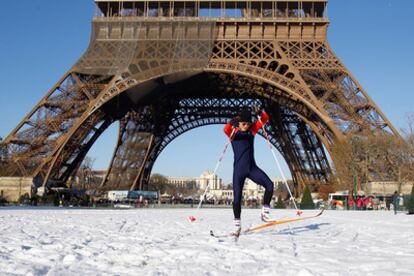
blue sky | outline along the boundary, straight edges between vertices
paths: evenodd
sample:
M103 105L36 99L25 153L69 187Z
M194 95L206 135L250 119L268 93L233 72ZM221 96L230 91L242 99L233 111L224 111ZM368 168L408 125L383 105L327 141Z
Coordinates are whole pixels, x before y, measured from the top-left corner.
M41 99L47 92L78 59L88 46L91 28L91 19L94 13L94 4L92 0L37 0L22 0L18 1L5 1L2 5L0 47L0 136L4 138ZM331 22L328 33L329 42L336 53L398 130L405 125L404 116L410 112L414 112L414 92L410 82L414 79L413 67L414 61L412 50L414 46L412 12L414 8L414 1L406 0L330 0L328 10L329 17ZM153 172L176 176L199 176L203 170L213 170L220 153L226 141L220 126L208 126L187 133L179 137L168 146L156 162ZM88 154L95 159L95 168L106 169L116 140L117 129L115 125L104 133ZM272 178L280 176L265 141L259 137L256 141L256 161ZM232 153L230 149L218 173L227 182L231 181L232 169Z

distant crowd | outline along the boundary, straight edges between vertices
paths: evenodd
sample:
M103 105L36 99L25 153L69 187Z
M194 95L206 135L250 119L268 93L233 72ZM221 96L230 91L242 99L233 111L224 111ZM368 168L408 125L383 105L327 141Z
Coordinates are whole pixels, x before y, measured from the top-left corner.
M364 195L355 197L351 195L346 199L335 199L331 200L330 205L330 209L339 209L344 210L342 209L353 210L394 210L395 212L399 209L402 209L404 205L404 199L402 195L399 195L397 191L391 196L386 197L384 196L379 197L377 196L366 196Z

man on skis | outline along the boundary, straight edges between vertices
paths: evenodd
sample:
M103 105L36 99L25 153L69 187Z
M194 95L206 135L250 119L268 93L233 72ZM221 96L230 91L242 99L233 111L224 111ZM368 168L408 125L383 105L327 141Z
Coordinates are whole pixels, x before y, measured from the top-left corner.
M241 228L241 220L240 222L242 193L245 180L248 178L265 188L264 199L264 204L261 213L261 219L266 222L271 221L269 214L270 204L273 194L273 184L269 177L256 165L254 158L254 137L262 127L269 119L267 113L254 106L253 111L257 114L259 114L261 119L254 122L252 122L252 113L247 109L243 109L239 115L227 123L224 128L224 131L228 137L232 140L232 146L234 153L233 187L234 198L233 201L234 223L235 228L233 234L237 236L240 234Z

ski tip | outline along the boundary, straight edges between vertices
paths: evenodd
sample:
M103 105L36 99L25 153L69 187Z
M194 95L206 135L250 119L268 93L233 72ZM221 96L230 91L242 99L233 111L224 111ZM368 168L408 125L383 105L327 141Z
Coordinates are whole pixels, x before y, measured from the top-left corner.
M317 217L323 214L323 212L327 209L323 208L322 208L319 213L318 212L315 216Z

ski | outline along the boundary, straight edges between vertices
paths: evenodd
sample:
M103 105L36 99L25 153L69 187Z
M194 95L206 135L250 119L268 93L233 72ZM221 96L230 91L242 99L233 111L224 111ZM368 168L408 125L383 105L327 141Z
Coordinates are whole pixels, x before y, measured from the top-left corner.
M221 238L225 238L232 237L236 239L240 236L241 233L238 235L233 234L235 233L229 233L218 235L217 235L212 231L214 230L210 230L210 234L211 236L219 239Z
M296 218L292 219L278 220L261 224L253 227L251 227L241 233L241 234L245 234L261 229L276 225L284 224L293 222L300 221L317 217L321 215L324 211L326 209L322 209L318 214L310 216Z
M309 216L290 219L279 220L268 222L255 226L249 228L241 232L239 236L253 233L255 231L269 227L276 225L278 225L295 222L309 219L314 218L321 216L325 209L322 209L320 212L315 215ZM210 234L212 237L219 238L231 237L235 237L237 238L234 234L230 233L221 235L217 235L212 231L214 230L210 230Z

